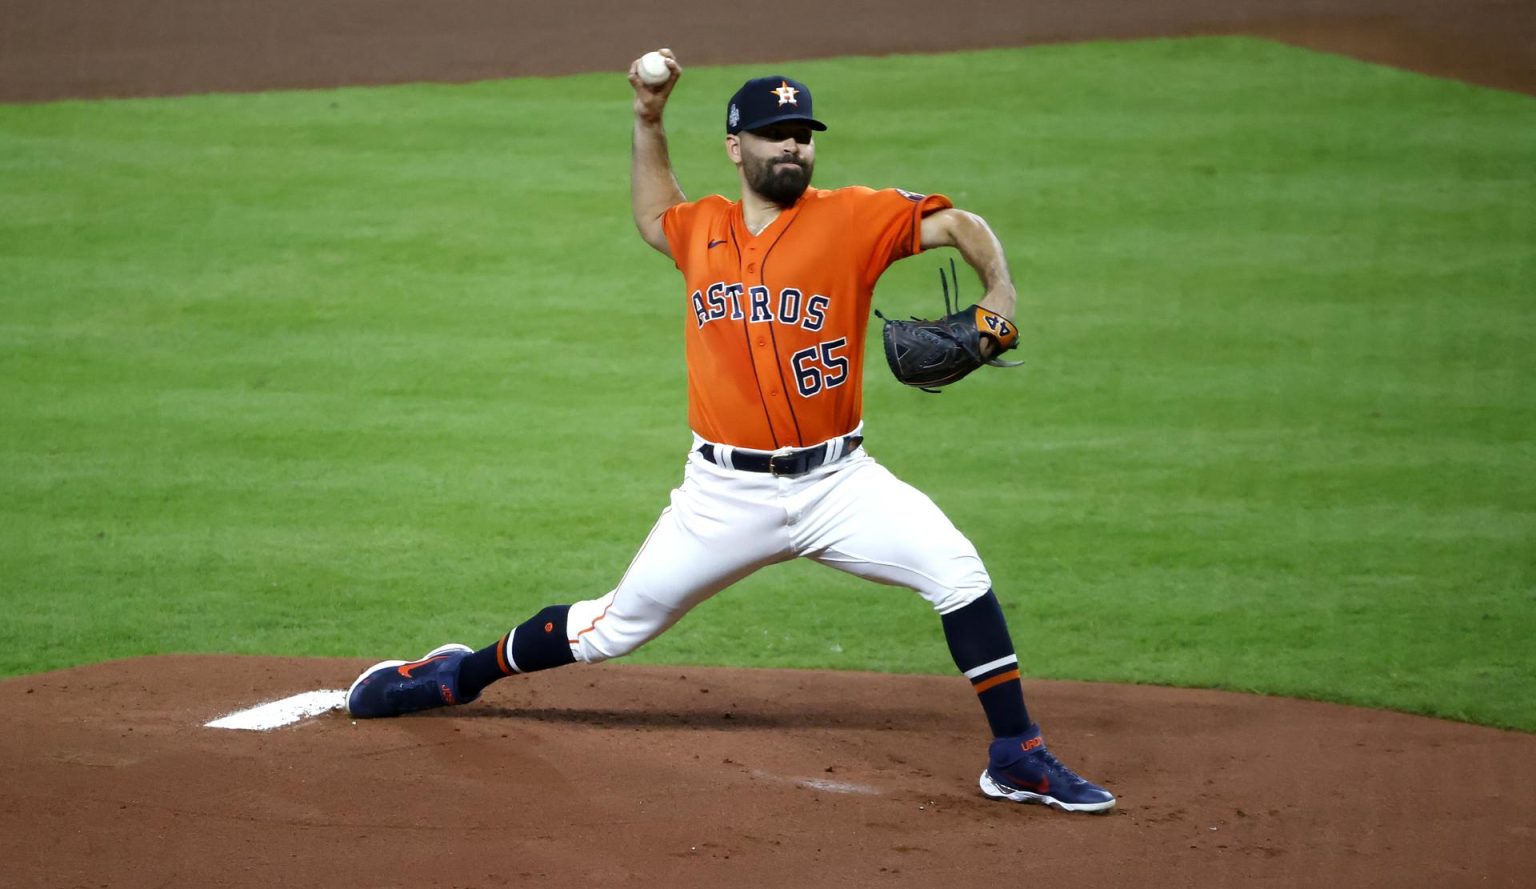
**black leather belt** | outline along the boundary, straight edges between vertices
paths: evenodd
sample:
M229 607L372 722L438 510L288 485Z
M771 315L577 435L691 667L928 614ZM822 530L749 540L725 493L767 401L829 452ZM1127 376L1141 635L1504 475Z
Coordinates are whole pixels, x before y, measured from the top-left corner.
M698 448L699 453L706 459L725 468L772 474L776 476L791 476L803 474L826 464L828 455L837 443L842 445L838 457L846 456L858 448L864 439L861 435L849 435L838 441L828 442L807 448L780 452L766 452L732 448L730 454L729 466L721 457L713 444L705 443Z

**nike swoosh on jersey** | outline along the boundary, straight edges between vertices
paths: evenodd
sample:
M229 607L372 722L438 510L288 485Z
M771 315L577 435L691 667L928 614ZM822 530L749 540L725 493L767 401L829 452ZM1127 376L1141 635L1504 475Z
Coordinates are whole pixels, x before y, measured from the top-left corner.
M711 249L717 246L727 243L727 240L721 239L723 240L716 240L708 242L707 249Z

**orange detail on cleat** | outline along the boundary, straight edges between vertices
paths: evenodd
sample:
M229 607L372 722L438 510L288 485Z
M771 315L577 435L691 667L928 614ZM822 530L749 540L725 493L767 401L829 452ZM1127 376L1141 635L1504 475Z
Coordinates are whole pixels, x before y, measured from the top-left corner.
M421 667L434 662L444 660L447 656L441 655L436 657L402 665L397 668L398 673L407 678L412 678L412 672Z

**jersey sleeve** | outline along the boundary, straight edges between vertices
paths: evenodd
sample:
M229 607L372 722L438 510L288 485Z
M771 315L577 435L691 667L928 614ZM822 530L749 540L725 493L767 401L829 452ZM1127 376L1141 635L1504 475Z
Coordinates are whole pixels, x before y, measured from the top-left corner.
M936 211L953 207L952 200L941 194L926 195L892 188L869 192L864 198L867 206L860 214L871 228L875 241L871 258L879 267L870 270L876 278L889 264L921 252L921 218Z
M720 214L719 204L726 203L718 196L712 195L697 201L675 204L662 215L662 227L676 265L680 270L687 268L690 250L698 240L694 235L700 225L707 225Z

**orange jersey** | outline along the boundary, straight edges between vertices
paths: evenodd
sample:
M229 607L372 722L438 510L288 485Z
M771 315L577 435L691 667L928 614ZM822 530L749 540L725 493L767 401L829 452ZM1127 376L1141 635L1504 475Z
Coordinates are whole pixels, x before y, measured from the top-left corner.
M863 359L874 285L889 264L921 251L919 222L925 214L953 206L945 196L851 187L833 190L809 189L794 206L786 209L756 237L745 226L740 204L717 195L672 207L663 216L663 228L686 287L685 338L689 385L689 423L694 432L709 441L760 450L808 446L849 433L861 423Z

